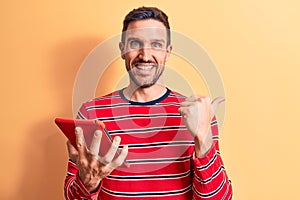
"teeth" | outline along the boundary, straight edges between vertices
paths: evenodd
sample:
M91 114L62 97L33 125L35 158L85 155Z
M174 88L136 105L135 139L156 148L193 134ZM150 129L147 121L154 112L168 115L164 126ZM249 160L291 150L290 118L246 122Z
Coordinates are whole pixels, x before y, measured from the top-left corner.
M138 69L147 70L151 70L152 68L152 66L137 66Z

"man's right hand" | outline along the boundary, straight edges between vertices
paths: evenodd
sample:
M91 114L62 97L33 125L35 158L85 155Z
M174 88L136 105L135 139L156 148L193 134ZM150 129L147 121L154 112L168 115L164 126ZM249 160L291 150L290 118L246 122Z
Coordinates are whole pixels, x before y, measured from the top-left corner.
M123 147L120 154L114 159L116 153L119 145L122 139L118 136L115 137L111 146L105 156L101 157L98 155L100 147L100 143L102 135L102 132L99 130L95 131L91 144L89 149L87 148L84 137L82 129L80 127L76 127L75 130L76 138L76 142L78 151L73 147L69 141L67 142L69 157L71 160L77 164L79 171L79 176L88 191L93 192L97 190L102 179L109 175L114 169L122 165L128 153L128 146Z

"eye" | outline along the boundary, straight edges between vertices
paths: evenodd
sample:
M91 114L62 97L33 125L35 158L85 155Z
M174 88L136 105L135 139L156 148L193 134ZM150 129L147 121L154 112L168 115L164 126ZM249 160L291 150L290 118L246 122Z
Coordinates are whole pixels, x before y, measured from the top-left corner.
M157 48L162 48L163 47L162 43L157 42L153 42L152 45L152 47Z
M137 48L141 48L142 45L140 41L135 40L131 40L133 41L130 41L130 48L134 48L133 49Z

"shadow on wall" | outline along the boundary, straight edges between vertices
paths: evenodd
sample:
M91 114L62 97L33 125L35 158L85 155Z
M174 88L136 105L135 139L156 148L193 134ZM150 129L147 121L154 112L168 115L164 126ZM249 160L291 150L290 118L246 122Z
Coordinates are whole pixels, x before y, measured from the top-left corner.
M43 199L47 200L54 199L63 199L63 180L65 173L67 157L65 145L65 140L63 135L58 134L58 132L55 128L53 122L52 117L48 117L35 124L28 135L28 139L24 146L23 155L23 167L22 165L23 173L20 182L19 188L16 188L15 199L34 200Z
M58 105L58 113L45 113L45 117L39 121L32 122L32 129L27 133L28 137L27 141L24 145L23 156L23 171L22 176L19 181L20 185L16 186L15 193L12 199L39 200L54 200L64 199L63 192L63 184L66 173L67 161L68 159L66 145L66 139L53 122L55 117L72 117L72 94L73 86L77 71L83 60L96 45L102 41L97 37L93 38L84 38L71 40L53 47L49 53L49 62L53 66L49 77L50 85L53 85L54 95L49 97L49 102L45 102L48 104Z

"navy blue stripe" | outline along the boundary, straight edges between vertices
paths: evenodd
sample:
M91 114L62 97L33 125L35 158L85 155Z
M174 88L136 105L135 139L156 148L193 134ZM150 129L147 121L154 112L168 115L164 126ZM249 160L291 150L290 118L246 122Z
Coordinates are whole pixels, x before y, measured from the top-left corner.
M86 110L90 111L91 110L100 109L109 108L126 107L127 109L129 105L130 107L130 104L128 103L117 103L115 104L108 105L90 106L86 107ZM165 103L161 103L151 104L146 104L142 106L150 106L148 105L157 107L160 106L178 106L179 108L180 104L178 103L174 103L169 102ZM131 104L132 107L133 106L141 106L136 104Z
M179 99L186 99L186 97L182 95L171 93L173 94L168 95L171 97L175 97Z
M78 117L82 119L87 119L80 113L82 112L78 112Z
M193 186L194 191L196 192L198 196L205 198L207 198L213 196L219 192L222 188L224 185L226 181L226 179L224 179L221 184L222 185L218 185L220 186L214 191L206 194L200 194Z
M123 130L109 131L110 134L118 134L135 133L139 133L143 132L142 133L150 131L155 131L172 130L186 130L186 127L184 126L180 127L176 126L172 127L163 127L155 128L135 129Z
M107 95L109 96L98 97L90 101L100 100L113 99L120 98L120 96L118 95L111 96Z
M126 160L129 164L146 163L150 163L148 162L153 163L168 162L175 162L188 160L192 158L192 156L187 156L189 157L185 157L181 158L182 157L177 158L173 158L159 159L151 159L135 160Z
M90 106L86 107L86 109L87 111L96 109L111 108L120 107L124 106L128 107L130 105L127 103L121 103L117 104L106 105L96 106Z
M158 143L146 144L134 144L128 145L129 148L133 148L148 147L164 146L173 145L182 145L184 144L189 145L193 145L194 143L194 141L184 141L182 142L162 142Z
M130 179L131 180L136 180L153 179L155 180L160 179L170 179L183 177L188 175L192 172L188 171L187 172L180 174L163 175L144 176L113 176L109 175L108 178L122 180Z
M216 123L217 125L217 121L216 120L211 122L211 126L215 125Z
M226 191L222 198L222 200L224 200L226 197L229 191L229 190L231 183L229 179L228 182L228 183ZM231 199L231 195L230 195L228 199Z
M225 169L223 165L221 165L217 171L213 174L212 175L211 177L205 180L201 180L200 178L196 176L196 179L200 182L204 184L209 182L220 174L222 170L223 171Z
M184 193L190 190L192 186L190 186L181 190L173 191L166 191L158 192L160 191L154 192L143 192L139 193L135 192L129 193L118 192L114 192L110 191L103 187L102 186L102 190L112 195L125 196L131 197L148 196L160 196L175 195L179 194Z
M104 122L107 121L112 121L128 119L143 118L147 118L147 119L159 117L181 117L180 114L154 114L150 115L132 115L116 117L104 118L97 118L100 120Z
M220 154L217 150L213 157L209 162L209 163L203 166L199 167L197 167L197 171L198 169L199 171L207 168L216 160L218 154Z
M213 136L213 138L212 136L213 140L218 140L219 138L219 136Z

